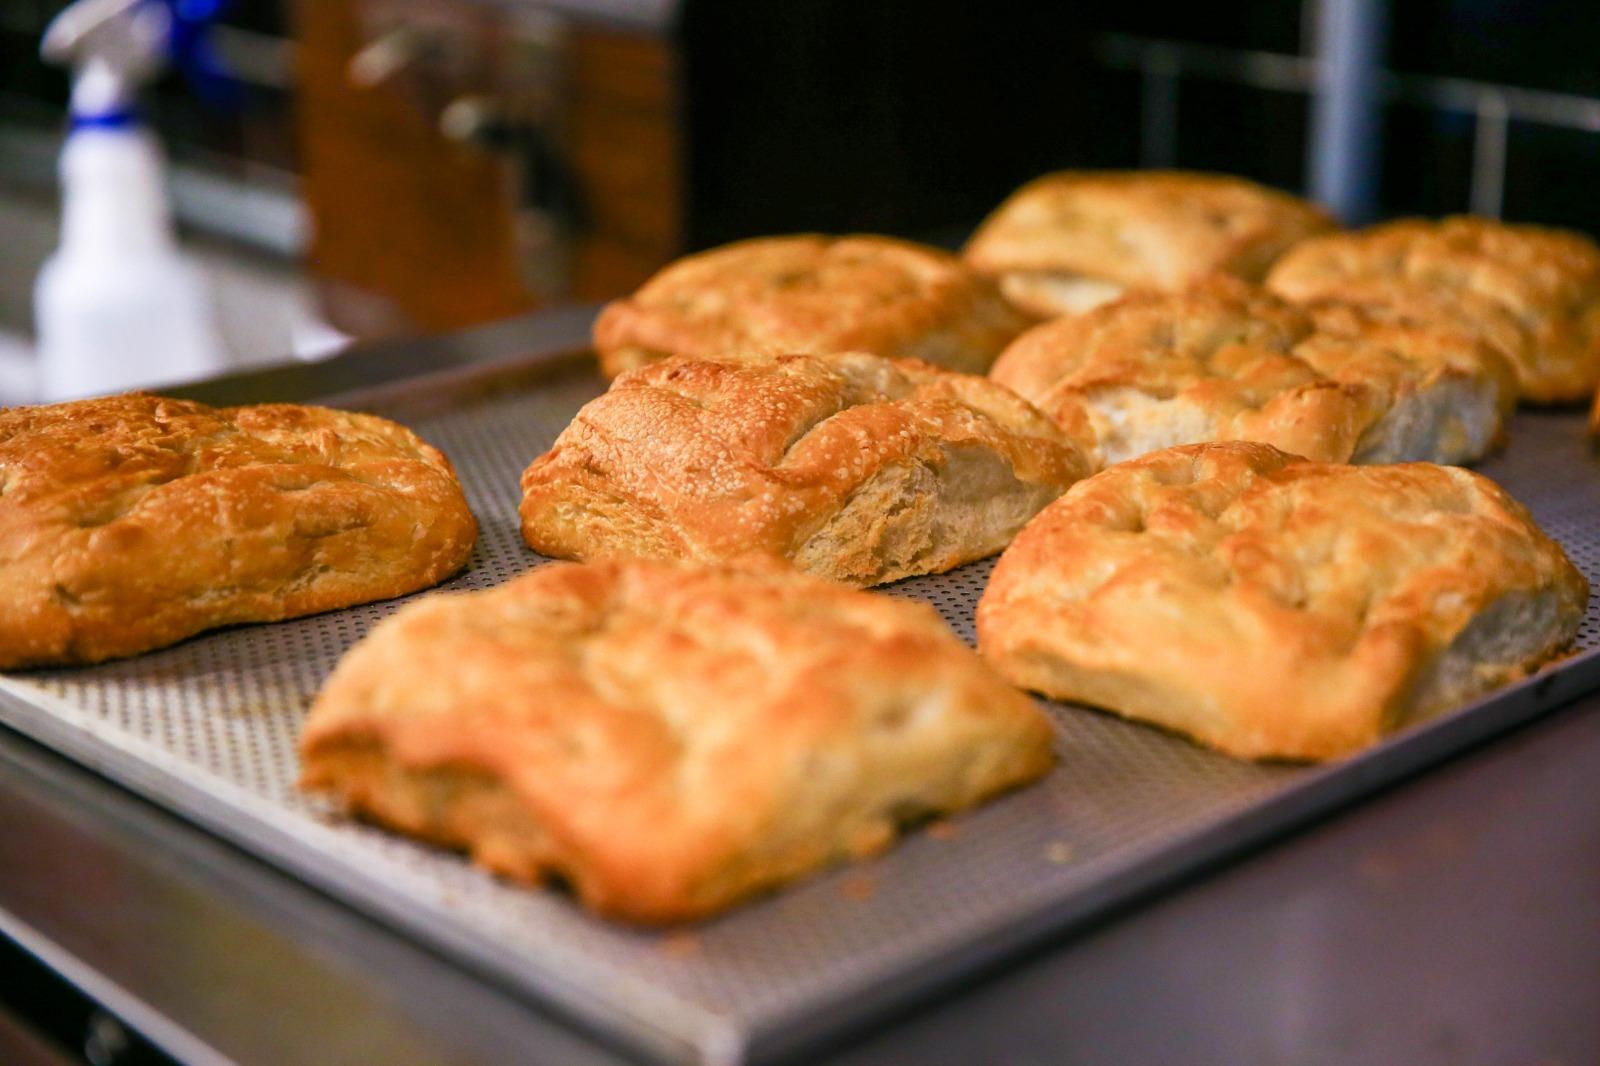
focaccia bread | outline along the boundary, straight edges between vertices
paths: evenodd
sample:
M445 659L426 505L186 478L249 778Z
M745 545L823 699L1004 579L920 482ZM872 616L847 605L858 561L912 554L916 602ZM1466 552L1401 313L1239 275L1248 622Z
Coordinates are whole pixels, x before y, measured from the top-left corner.
M981 653L1013 682L1056 698L1083 702L1176 731L1238 757L1317 760L1351 754L1399 727L1452 708L1527 673L1572 640L1584 615L1589 585L1553 540L1499 486L1465 469L1420 463L1366 467L1309 462L1261 444L1234 442L1177 447L1121 464L1081 483L1029 524L998 563L976 615Z
M558 876L589 907L605 915L651 924L696 919L833 862L877 852L908 822L957 810L1043 774L1052 763L1051 727L1031 701L992 673L924 604L859 592L784 568L713 568L631 560L546 566L486 592L435 594L400 610L348 653L320 693L302 732L303 786L332 794L355 812L425 840L470 851L476 862L503 876L531 883Z
M1225 175L1168 171L1085 171L1050 174L1028 183L1006 200L977 230L962 254L983 275L997 278L1005 296L1019 307L1041 316L1081 313L1131 290L1176 291L1217 272L1259 282L1275 259L1299 239L1334 228L1333 220L1315 204L1244 179Z
M89 663L151 650L221 625L278 620L391 597L433 585L467 564L477 529L448 461L404 427L376 417L313 407L272 404L223 409L145 394L0 410L0 612L0 668Z
M971 272L956 256L936 248L881 236L834 237L810 234L746 240L693 255L669 265L631 296L608 304L594 326L594 344L607 377L674 356L717 357L748 353L864 351L886 357L910 357L955 370L982 374L1010 340L1033 321L1010 306L990 281Z
M804 570L853 584L870 585L947 569L998 552L1029 518L1089 470L1083 451L1029 405L986 378L948 372L914 361L892 361L857 353L828 356L755 356L733 361L675 360L630 372L581 410L549 452L535 460L522 477L521 525L528 545L545 555L579 559L626 556L723 561L750 555L790 561Z
M1473 330L1517 367L1523 397L1534 402L1586 401L1600 384L1600 247L1584 236L1571 232L1463 216L1439 220L1407 219L1360 231L1324 236L1299 245L1273 268L1266 285L1297 303L1329 298L1359 304L1394 320L1409 323L1443 322Z
M1516 373L1499 354L1466 331L1405 325L1376 318L1353 306L1326 305L1304 311L1244 282L1219 276L1178 294L1136 293L1079 316L1064 317L1033 328L1006 350L989 375L1032 402L1078 440L1094 441L1099 465L1108 465L1164 447L1215 440L1256 440L1314 459L1374 463L1421 460L1455 463L1478 459L1496 442L1516 400Z

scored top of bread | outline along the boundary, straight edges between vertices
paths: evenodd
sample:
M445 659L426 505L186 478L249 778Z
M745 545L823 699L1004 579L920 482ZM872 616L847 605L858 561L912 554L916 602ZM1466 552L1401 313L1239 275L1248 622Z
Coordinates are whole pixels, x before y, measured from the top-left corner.
M649 923L694 919L830 862L876 852L908 821L953 811L1044 773L1051 764L1051 728L1033 702L993 674L924 604L863 593L782 568L740 570L635 561L547 566L488 591L433 595L405 607L350 651L320 693L302 732L303 785L333 793L358 812L415 835L470 850L480 864L521 881L560 875L589 907L608 915Z
M1584 616L1589 585L1553 540L1498 485L1465 469L1421 463L1363 467L1309 462L1257 443L1229 442L1171 448L1120 464L1079 484L1029 524L999 561L977 612L980 650L1011 681L1057 698L1081 701L1180 732L1233 755L1254 758L1325 759L1354 752L1389 730L1451 707L1524 674L1570 641Z
M1440 326L1418 327L1373 316L1361 308L1330 303L1301 309L1237 279L1215 277L1177 294L1138 292L1079 316L1064 317L1035 327L1008 347L990 375L1028 399L1078 439L1095 442L1099 464L1107 465L1168 446L1213 440L1254 439L1316 460L1368 462L1419 460L1465 462L1480 458L1496 441L1516 398L1516 375L1504 358L1469 332Z
M467 563L477 528L447 459L403 427L380 418L320 408L275 404L220 409L151 395L134 394L0 412L0 571L7 593L0 601L0 667L87 663L157 648L216 626L281 619L404 594L436 583Z
M1127 290L1174 291L1217 271L1255 281L1286 248L1307 236L1334 228L1332 218L1312 203L1236 176L1174 171L1069 171L1042 176L1016 191L980 225L962 255L982 274L999 277L1007 298L1036 314L1051 315L1084 311Z
M808 571L863 586L946 569L999 551L1028 518L1089 470L1083 450L1028 404L986 378L948 372L925 364L852 353L829 356L758 356L740 360L674 360L625 374L603 395L582 408L548 453L535 460L522 476L522 524L527 544L546 555L583 559L624 556L726 560L750 555L788 560Z
M863 351L887 357L911 357L963 372L984 372L1005 344L1032 321L1006 303L992 282L973 273L958 258L941 249L887 237L803 234L741 241L683 258L663 269L633 295L609 303L596 322L593 341L607 376L674 356L715 357L752 353Z
M1440 220L1406 219L1358 231L1323 236L1298 245L1274 267L1266 283L1273 291L1298 302L1329 298L1366 305L1394 318L1412 322L1444 322L1472 329L1501 352L1518 370L1523 396L1537 402L1587 400L1600 384L1600 245L1578 233L1527 225L1512 225L1475 217L1459 216Z

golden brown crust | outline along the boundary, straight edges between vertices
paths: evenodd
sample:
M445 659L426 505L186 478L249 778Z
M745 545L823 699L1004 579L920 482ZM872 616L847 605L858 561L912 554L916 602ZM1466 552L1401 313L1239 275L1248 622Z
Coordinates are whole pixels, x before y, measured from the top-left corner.
M1272 270L1267 287L1296 302L1330 299L1365 305L1394 319L1410 323L1442 322L1472 330L1499 350L1518 369L1523 397L1536 402L1587 400L1600 383L1600 246L1577 233L1464 216L1438 220L1406 219L1365 230L1311 239L1288 253Z
M1119 465L1081 483L1030 523L1000 559L977 613L983 655L1013 682L1059 698L1086 702L1181 732L1235 756L1325 760L1376 742L1386 730L1454 706L1521 675L1572 639L1584 615L1588 583L1521 506L1490 481L1463 469L1419 463L1372 467L1311 463L1257 443L1220 443L1173 448Z
M396 613L346 656L320 693L302 734L303 786L333 793L353 810L426 839L469 850L482 866L523 881L563 877L587 906L606 915L652 923L696 919L826 864L882 849L907 820L954 811L1045 773L1051 762L1051 727L1033 703L990 672L925 605L861 593L784 568L706 568L635 561L545 567L486 592L433 595Z
M944 371L918 362L851 353L829 356L752 356L740 361L676 360L624 374L607 393L584 407L548 453L533 462L522 477L523 537L536 551L566 559L634 556L722 561L750 555L791 561L808 571L854 584L873 584L945 569L998 552L1023 523L1089 469L1082 451L1028 404L984 378Z
M1052 286L1086 281L1099 283L1090 303L1116 296L1116 289L1176 291L1216 272L1258 282L1282 251L1303 238L1335 227L1330 217L1314 204L1238 177L1173 171L1069 171L1039 177L1014 193L978 228L962 255L978 272L1001 279L1007 296L1035 314L1052 315L1089 309L1052 293Z
M604 373L611 376L674 356L721 357L749 353L864 351L890 358L911 357L959 371L983 373L1006 343L1032 322L1002 300L993 283L972 273L954 256L939 249L887 237L867 236L833 237L809 234L746 240L690 256L669 265L631 296L608 304L595 324L594 341Z
M446 458L403 427L379 418L319 408L275 404L222 409L143 393L0 411L0 569L7 592L0 604L0 667L92 662L151 650L216 626L281 619L401 595L438 582L467 563L477 528Z
M1165 447L1211 440L1255 440L1319 460L1373 462L1416 460L1467 462L1480 457L1495 443L1516 399L1515 373L1499 354L1465 331L1410 326L1375 318L1358 307L1326 304L1300 309L1235 278L1215 277L1179 293L1135 293L1082 315L1068 316L1037 326L1010 345L989 375L1030 401L1077 439L1095 441L1101 466Z

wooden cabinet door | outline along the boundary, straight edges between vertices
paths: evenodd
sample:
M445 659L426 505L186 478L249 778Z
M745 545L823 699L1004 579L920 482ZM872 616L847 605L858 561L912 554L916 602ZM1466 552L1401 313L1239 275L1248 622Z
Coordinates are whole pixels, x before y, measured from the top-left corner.
M457 40L482 54L483 63L466 68L457 84L432 86L424 99L413 80L402 75L365 89L349 78L350 59L370 42L371 27L360 0L296 0L298 124L305 196L314 224L309 259L330 322L359 336L452 329L529 310L535 303L519 273L515 243L516 177L512 160L447 138L439 131L437 105L447 96L490 89L494 81L495 25L486 11L468 3L451 7Z

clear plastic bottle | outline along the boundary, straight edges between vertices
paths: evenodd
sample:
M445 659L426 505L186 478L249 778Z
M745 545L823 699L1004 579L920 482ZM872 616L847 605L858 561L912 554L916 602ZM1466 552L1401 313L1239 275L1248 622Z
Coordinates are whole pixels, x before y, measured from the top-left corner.
M60 161L63 198L61 243L40 272L35 291L41 398L50 401L190 380L220 372L228 363L201 277L178 252L167 206L160 149L148 132L131 122L79 126L69 137Z
M179 382L220 373L229 363L201 277L179 252L167 200L164 156L156 139L140 124L132 102L139 86L158 71L172 36L173 17L167 6L130 0L82 0L63 11L47 31L40 50L50 60L73 65L72 126L61 155L62 221L59 247L44 265L35 285L35 321L40 359L38 388L44 400L57 400Z

